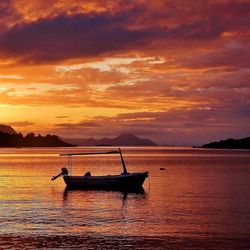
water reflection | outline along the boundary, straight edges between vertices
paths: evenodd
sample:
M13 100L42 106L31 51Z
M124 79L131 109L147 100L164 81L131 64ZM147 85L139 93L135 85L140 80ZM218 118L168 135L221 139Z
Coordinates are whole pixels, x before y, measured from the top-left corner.
M75 198L76 200L81 196L86 198L89 195L94 197L94 196L98 197L98 196L103 194L104 193L108 193L112 195L112 198L119 199L123 201L123 203L130 197L136 197L141 199L145 199L147 198L147 194L145 192L144 188L142 187L136 189L124 191L114 191L108 190L110 191L96 190L90 190L74 189L66 187L65 188L63 194L63 202L65 203L74 201Z
M147 195L143 189L133 192L106 191L94 190L73 190L66 188L62 194L63 204L60 217L63 218L60 224L67 226L67 229L76 233L85 232L108 233L116 232L122 235L132 231L135 226L131 226L137 221L142 219L136 214L137 207L143 208L147 202Z

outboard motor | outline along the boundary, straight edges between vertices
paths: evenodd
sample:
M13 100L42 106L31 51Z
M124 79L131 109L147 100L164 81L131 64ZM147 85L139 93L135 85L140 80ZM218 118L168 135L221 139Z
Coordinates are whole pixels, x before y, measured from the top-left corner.
M61 169L61 174L64 175L68 175L68 169L64 167Z
M68 175L68 171L67 168L63 167L61 170L61 171L62 172L57 175L52 177L51 180L53 181L57 179L59 177L63 175L63 176L67 176Z

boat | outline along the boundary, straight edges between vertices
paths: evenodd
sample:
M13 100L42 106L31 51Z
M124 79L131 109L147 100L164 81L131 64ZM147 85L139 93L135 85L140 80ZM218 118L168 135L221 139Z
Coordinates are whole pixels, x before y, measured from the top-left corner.
M62 168L61 172L57 176L53 176L52 179L53 180L57 179L59 176L63 176L64 181L68 189L91 189L110 190L133 191L140 190L145 180L149 174L148 172L141 172L129 173L126 168L125 162L120 148L119 150L106 152L74 153L68 154L61 154L58 156L68 157L68 168ZM121 163L123 168L123 172L121 174L117 175L93 176L88 171L85 175L81 176L72 175L72 157L76 156L93 155L98 155L101 154L120 154Z

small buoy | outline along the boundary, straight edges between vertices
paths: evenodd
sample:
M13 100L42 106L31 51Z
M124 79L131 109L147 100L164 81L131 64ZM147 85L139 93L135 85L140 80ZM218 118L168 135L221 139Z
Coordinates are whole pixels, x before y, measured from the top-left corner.
M165 168L161 167L160 170L165 170Z

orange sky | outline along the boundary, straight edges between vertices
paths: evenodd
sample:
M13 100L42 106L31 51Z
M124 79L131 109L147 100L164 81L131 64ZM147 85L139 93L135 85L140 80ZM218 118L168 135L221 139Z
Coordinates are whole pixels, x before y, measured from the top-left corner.
M86 1L70 0L5 0L0 3L0 123L10 125L24 134L31 131L43 134L52 133L66 137L113 137L123 133L130 133L153 139L157 143L193 145L230 137L240 138L250 136L250 28L250 1L231 1L227 0L215 1L164 0L154 1L132 0L125 1L117 0L100 1L92 0Z

